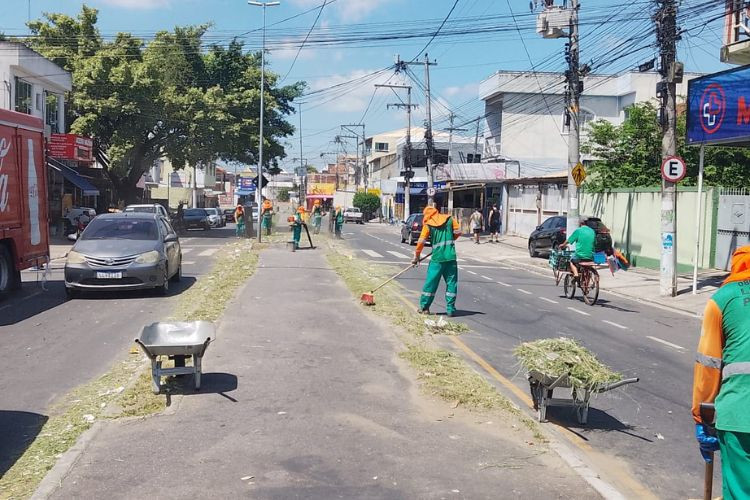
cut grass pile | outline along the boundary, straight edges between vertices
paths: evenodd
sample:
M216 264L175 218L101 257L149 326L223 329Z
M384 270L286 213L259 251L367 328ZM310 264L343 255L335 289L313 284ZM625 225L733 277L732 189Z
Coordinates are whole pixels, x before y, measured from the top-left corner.
M575 388L594 390L607 384L621 380L622 376L597 360L593 353L572 339L562 337L545 339L520 344L513 352L527 371L535 371L554 378L567 374L571 386Z

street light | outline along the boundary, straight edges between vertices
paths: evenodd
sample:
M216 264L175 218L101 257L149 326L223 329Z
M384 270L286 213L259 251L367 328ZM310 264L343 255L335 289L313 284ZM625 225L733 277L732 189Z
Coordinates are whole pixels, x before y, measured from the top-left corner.
M261 76L260 103L260 121L259 144L258 181L256 195L256 201L258 208L259 217L257 231L257 240L261 243L261 216L262 187L263 179L262 173L263 157L264 118L264 91L265 87L264 83L265 65L266 18L266 8L280 5L279 1L267 2L248 1L249 5L257 6L263 8L262 48L261 55L262 59ZM250 215L252 218L252 209Z

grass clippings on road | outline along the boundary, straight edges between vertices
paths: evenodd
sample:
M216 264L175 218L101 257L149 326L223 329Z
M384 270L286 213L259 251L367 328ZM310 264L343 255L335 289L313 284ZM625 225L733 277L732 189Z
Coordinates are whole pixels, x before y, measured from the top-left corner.
M159 413L166 408L165 397L152 394L150 363L144 363L144 357L139 349L132 349L126 360L118 363L107 373L75 389L58 401L50 410L49 418L33 441L0 480L0 499L18 499L31 497L40 482L57 461L96 420L130 417L140 417ZM217 321L235 292L252 274L257 267L258 249L247 239L225 246L217 255L215 265L210 273L202 277L189 289L181 294L173 318L186 321L197 320Z

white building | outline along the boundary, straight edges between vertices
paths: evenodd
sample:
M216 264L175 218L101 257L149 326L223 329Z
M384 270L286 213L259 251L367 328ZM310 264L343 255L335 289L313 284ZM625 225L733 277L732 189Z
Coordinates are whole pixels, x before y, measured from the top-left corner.
M72 89L72 75L41 55L18 42L0 41L0 96L0 107L32 115L43 119L46 126L46 135L65 132L65 113L64 94Z
M499 71L480 83L479 97L485 102L484 160L495 161L519 161L524 175L537 175L567 169L567 138L569 130L565 123L564 103L565 79L563 73L542 73ZM584 78L584 91L580 101L580 120L582 124L582 145L586 139L586 123L599 119L603 119L617 125L626 119L627 106L656 99L656 87L662 76L654 72L629 72L618 75L592 75ZM687 96L687 81L698 76L685 74L684 83L678 85L677 96Z

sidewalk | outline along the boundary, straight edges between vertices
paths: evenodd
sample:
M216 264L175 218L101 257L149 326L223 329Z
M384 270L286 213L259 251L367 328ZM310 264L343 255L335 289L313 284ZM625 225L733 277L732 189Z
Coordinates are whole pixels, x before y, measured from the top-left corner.
M416 499L521 497L525 498L596 498L594 491L552 452L526 443L521 432L498 420L421 396L411 370L396 355L402 348L388 326L366 314L327 263L321 251L288 252L273 247L263 252L258 270L228 309L204 361L203 390L174 398L175 412L150 418L106 423L60 483L52 498L144 498L148 497L193 498L393 498Z
M699 271L697 294L692 295L692 275L679 275L678 280L678 295L674 297L664 297L660 295L658 271L642 268L631 267L628 271L618 271L614 276L606 269L600 272L600 289L638 300L702 316L703 310L707 301L721 283L726 273L722 271L714 270ZM485 237L480 245L476 245L468 238L460 238L457 243L457 248L460 255L484 261L503 263L540 272L552 274L545 258L533 258L529 256L527 248L527 239L514 236L502 236L500 244L490 244Z

